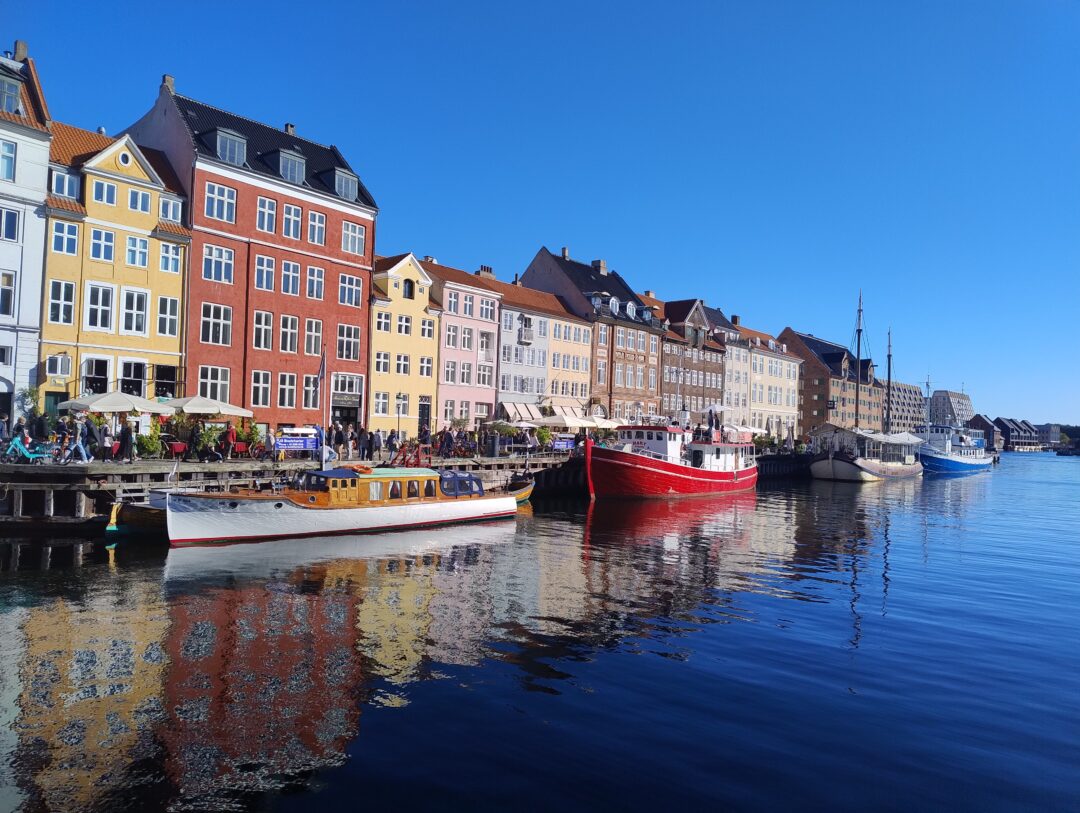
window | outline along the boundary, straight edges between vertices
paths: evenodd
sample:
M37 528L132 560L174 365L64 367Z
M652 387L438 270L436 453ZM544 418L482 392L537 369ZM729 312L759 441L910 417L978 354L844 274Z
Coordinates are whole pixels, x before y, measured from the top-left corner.
M204 245L202 275L203 279L231 284L233 279L234 250L210 245Z
M259 197L257 203L257 219L256 228L260 231L271 233L276 233L276 219L277 203L275 200L263 197Z
M147 292L133 289L123 289L122 296L122 309L121 334L136 335L147 335L147 320L148 300L149 296Z
M77 176L62 171L54 170L52 177L52 190L53 194L63 197L77 200L79 191L79 181ZM0 178L7 180L13 180L13 178L3 178L6 155L0 154ZM0 142L1 147L7 142Z
M537 332L538 336L542 337L546 337L548 332L548 319L538 319Z
M361 307L362 281L360 277L345 274L341 274L339 281L339 304L357 307Z
M129 209L135 211L146 213L150 213L150 193L142 190L132 189L129 192Z
M493 376L494 366L481 364L477 366L477 386L484 387L489 387L493 386Z
M396 354L396 372L400 375L410 375L411 361L410 356L406 354Z
M15 272L11 271L0 272L0 315L7 316L14 316L15 290Z
M114 232L95 228L91 230L91 259L112 262L114 257Z
M16 210L0 209L0 239L11 241L16 241L18 237L19 214ZM55 249L55 239L54 241L54 251Z
M95 180L93 184L93 201L111 206L116 204L116 188L115 184L99 180Z
M84 358L83 366L84 370L83 388L89 392L97 394L106 392L109 388L110 374L110 360L103 358Z
M390 356L389 352L381 351L375 354L375 372L380 373L389 373L390 369Z
M358 361L360 357L360 327L356 325L343 324L339 324L338 329L337 352L337 358L341 360Z
M398 392L395 397L395 412L399 415L408 415L409 411L409 394ZM425 396L421 396L422 399Z
M335 190L338 196L350 201L356 200L358 193L358 179L354 176L344 172L339 169L335 175Z
M598 325L598 346L607 346L608 340L608 327L605 325Z
M447 324L445 330L445 346L452 348L456 348L458 345L458 326L453 324Z
M455 291L447 292L446 307L447 312L455 314L458 313L459 301L459 294Z
M148 264L148 238L128 236L127 238L126 261L127 265L134 267L145 268Z
M463 296L462 307L463 315L471 317L474 315L474 296L470 294L466 294Z
M463 327L461 331L461 350L473 350L473 339L474 331L470 328L465 328Z
M238 166L243 166L246 161L246 139L219 129L216 133L216 152L219 159L228 163Z
M112 323L112 313L114 290L112 286L90 283L87 287L85 322L87 329L112 332L113 328Z
M319 380L317 375L305 375L303 378L303 408L317 410L320 406L320 389Z
M279 168L282 178L294 184L303 184L305 177L305 161L302 157L279 151Z
M21 107L20 84L6 79L0 79L0 109L7 113L20 113Z
M389 394L385 392L376 392L374 395L374 413L377 415L382 415L384 416L389 414Z
M310 211L308 218L308 242L318 245L325 245L326 219L325 214L313 211Z
M160 336L174 337L178 336L178 307L179 299L172 297L158 296L158 322L157 331Z
M296 391L297 375L294 373L279 373L278 378L278 400L277 404L279 408L295 408L296 400Z
M434 334L434 320L430 319L421 319L421 337L429 339L433 338Z
M206 185L205 212L206 217L231 223L235 223L236 190L222 185L208 182Z
M415 284L413 280L409 279L404 279L402 285L402 295L404 299L415 299Z
M420 356L419 368L420 376L425 377L431 377L433 374L433 357Z
M271 257L257 255L255 264L256 268L255 283L255 289L274 291L275 259Z
M391 328L391 315L387 312L378 312L376 315L376 330L380 332L390 332Z
M49 291L49 322L55 324L69 325L73 324L73 314L75 286L73 282L58 280L51 280ZM8 312L12 306L4 307L7 301L14 302L14 274L10 272L3 272L3 286L0 290L0 297L5 301L0 303L0 313L7 315L14 315Z
M164 272L173 273L179 273L181 264L181 246L178 244L163 242L160 245L160 270Z
M299 240L301 236L302 210L301 207L285 203L283 213L283 236L289 238Z
M296 316L282 314L280 321L280 331L279 350L283 353L296 353L298 348L299 322L299 318Z
M462 362L460 368L460 376L459 383L462 385L467 385L471 386L472 382L472 364L469 362Z
M305 355L317 356L321 354L322 342L322 321L318 319L307 318L305 322Z
M228 306L203 302L201 316L201 342L203 343L227 346L231 345L231 332L232 308Z
M512 331L514 328L514 323L515 321L513 313L504 310L502 317L502 329L506 331Z
M261 350L272 350L272 340L273 314L270 312L257 310L254 312L253 325L253 348Z
M159 206L159 213L162 220L173 222L180 222L182 218L182 203L178 200L171 199L161 196Z
M299 292L301 271L301 267L299 263L288 261L282 261L282 283L281 292L288 295L299 296Z
M457 384L457 362L450 360L446 360L444 363L444 383L449 384Z
M307 270L307 297L311 299L322 300L324 297L324 281L325 273L324 268L309 266Z
M615 365L615 369L614 382L615 386L623 386L624 380L624 364L618 361Z
M60 377L68 377L71 373L71 356L65 354L48 356L46 360L46 375L51 377L55 376Z
M78 236L78 225L61 221L54 222L52 248L55 253L73 255L77 254ZM4 239L16 239L8 236L9 232L8 220L6 215L2 221Z
M405 335L411 335L411 324L412 320L410 316L406 315L399 315L397 322L397 333Z
M642 331L637 331L637 350L643 352L646 348L646 344L645 340L646 334Z
M487 299L481 299L480 304L480 318L489 321L494 321L495 317L495 304L493 300Z
M270 407L270 395L271 375L270 371L252 370L251 397L251 405L255 407Z
M366 228L362 225L344 221L342 229L342 251L349 253L361 255L365 254L365 248Z
M8 141L0 141L0 180L7 181L14 181L15 175L16 143ZM77 179L73 176L61 172L53 171L53 192L64 197L77 197ZM69 183L73 188L74 192L68 193ZM57 183L57 178L61 179L60 189Z
M120 390L125 393L141 397L145 395L146 367L145 362L123 361L121 365L120 382Z

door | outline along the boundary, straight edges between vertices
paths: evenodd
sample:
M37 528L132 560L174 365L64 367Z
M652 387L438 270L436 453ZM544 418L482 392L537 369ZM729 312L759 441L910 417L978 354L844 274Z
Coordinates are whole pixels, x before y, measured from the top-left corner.
M418 407L418 428L422 430L429 427L430 423L431 409L431 405L430 398L422 397Z
M62 391L58 392L53 391L45 393L45 398L44 405L45 413L51 417L56 417L59 413L59 404L67 399L67 393Z

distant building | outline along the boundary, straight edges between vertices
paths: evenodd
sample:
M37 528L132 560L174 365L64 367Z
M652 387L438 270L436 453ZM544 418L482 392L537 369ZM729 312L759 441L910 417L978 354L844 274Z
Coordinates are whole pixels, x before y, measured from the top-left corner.
M1046 424L1035 425L1038 435L1040 444L1044 446L1056 446L1060 444L1061 426L1057 424L1046 423Z
M946 390L935 390L930 398L930 423L952 426L966 426L975 414L970 397L965 393Z
M1027 421L1010 418L998 417L993 422L1001 431L1004 449L1010 451L1031 451L1040 448L1037 430Z
M1004 442L1001 430L994 421L987 416L981 414L977 414L964 424L969 428L982 431L984 435L986 450L999 451L1004 448Z
M902 432L913 432L915 427L926 423L925 402L921 388L917 385L893 381L890 390L886 382L879 381L885 395L885 414L883 418L883 430L895 433Z
M875 379L875 368L871 359L861 359L861 374L856 374L857 359L846 347L786 327L778 337L796 355L803 359L803 398L801 422L803 435L826 423L851 429L856 423L856 386L859 392L858 427L879 432L882 428L882 410L884 398L884 387Z

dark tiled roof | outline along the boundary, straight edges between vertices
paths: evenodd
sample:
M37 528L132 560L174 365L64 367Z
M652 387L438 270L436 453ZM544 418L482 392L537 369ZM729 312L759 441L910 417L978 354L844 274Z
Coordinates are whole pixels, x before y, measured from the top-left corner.
M622 302L633 302L638 306L645 305L641 300L617 272L610 270L605 275L591 265L562 257L561 254L554 254L544 247L554 261L564 272L569 280L584 294L588 296L596 292L605 292L616 297Z
M191 134L196 151L203 158L217 161L215 131L219 128L234 132L246 138L247 167L254 171L281 180L281 176L273 162L273 154L279 149L298 153L305 158L306 184L311 190L337 197L334 182L333 171L340 168L356 174L335 146L322 145L296 135L291 135L282 130L211 106L184 96L173 94L173 99ZM362 182L358 181L358 203L375 208L375 201Z
M704 306L706 317L714 328L718 327L731 332L737 332L736 328L719 309Z
M695 299L687 299L683 300L677 300L664 303L664 316L671 322L675 324L683 323L690 315L699 300Z
M184 196L184 189L182 183L164 153L158 150L138 145L140 150L161 179L166 189L175 194Z
M853 380L855 376L851 368L855 366L855 357L848 349L842 346L814 336L793 331L803 342L809 351L818 357L821 362L828 366L833 374L840 376L842 371L842 362L846 356L849 360L849 372L848 377ZM862 365L863 380L869 380L869 369L872 364L872 360L863 358Z

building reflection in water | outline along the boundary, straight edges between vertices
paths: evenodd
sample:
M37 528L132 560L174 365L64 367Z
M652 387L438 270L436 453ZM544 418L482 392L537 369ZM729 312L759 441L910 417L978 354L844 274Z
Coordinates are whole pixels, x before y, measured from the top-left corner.
M602 502L574 511L522 516L516 521L436 531L169 551L164 568L84 568L77 593L44 596L0 613L4 660L0 699L8 700L0 742L9 789L0 803L66 810L100 809L125 798L145 800L150 792L171 803L211 809L245 807L265 791L302 785L314 771L341 764L359 731L363 705L407 706L411 685L496 661L512 669L524 689L558 694L577 661L592 659L600 649L645 647L681 658L680 641L704 623L730 623L753 617L757 596L844 604L851 621L849 646L860 645L866 612L887 612L893 506L905 506L908 524L959 520L987 486L968 479L933 487L944 493L926 502L917 482L863 486L819 482L710 500Z

